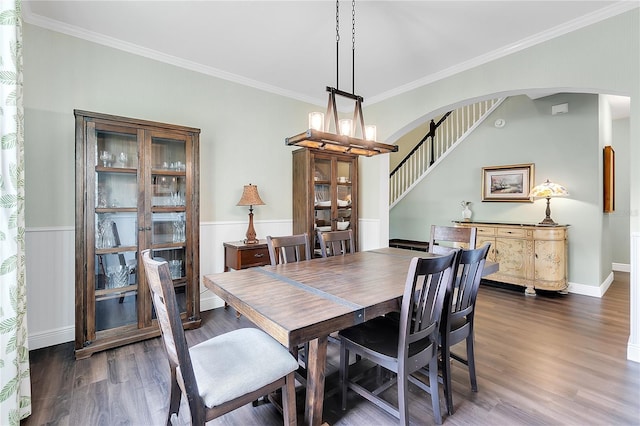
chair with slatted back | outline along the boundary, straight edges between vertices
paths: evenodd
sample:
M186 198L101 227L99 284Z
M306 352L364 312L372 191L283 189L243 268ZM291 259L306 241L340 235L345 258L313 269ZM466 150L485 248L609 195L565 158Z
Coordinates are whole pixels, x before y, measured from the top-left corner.
M261 330L254 328L242 328L220 335L188 348L168 264L154 260L150 256L150 250L144 250L142 254L147 279L170 366L170 399L167 425L171 425L172 414L178 415L182 393L187 398L192 425L203 425L207 422L279 389L282 393L284 424L296 426L295 380L294 373L298 367L298 363L286 348Z
M412 258L405 283L399 320L385 316L378 317L339 332L341 345L340 356L340 386L342 394L342 410L346 409L347 389L351 389L399 419L401 425L407 425L409 421L408 401L409 397L408 381L411 382L431 395L433 413L436 424L442 424L440 408L438 372L438 342L439 330L445 297L452 284L460 250L454 250L446 255L428 258ZM349 378L349 357L350 351L394 373L393 378L374 389L358 382L361 374L353 378ZM382 393L397 383L398 403L397 407L381 397ZM412 374L419 370L428 365L429 384L424 383Z
M461 251L456 280L446 302L443 315L446 319L441 322L440 333L441 359L442 363L441 369L448 414L453 414L453 407L451 381L451 367L450 358L465 364L468 368L472 392L477 392L477 386L474 351L474 325L475 303L490 243L486 244L477 249ZM451 347L465 340L467 359L451 352Z
M281 263L291 263L311 259L310 245L308 235L305 233L296 235L275 237L269 236L266 237L271 263L274 266Z
M432 225L428 249L429 253L442 254L449 252L453 248L476 249L476 242L477 228L473 227L453 227Z
M319 244L320 244L321 252L322 257L326 257L347 254L355 252L353 237L353 233L351 229L346 230L332 231L323 232L319 230L317 231Z

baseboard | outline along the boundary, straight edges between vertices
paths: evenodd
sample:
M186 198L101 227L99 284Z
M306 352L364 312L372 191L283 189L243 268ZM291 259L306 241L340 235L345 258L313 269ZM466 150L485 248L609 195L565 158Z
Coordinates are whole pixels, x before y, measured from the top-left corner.
M570 293L584 295L588 296L601 298L605 294L611 284L612 284L614 276L612 271L600 286L592 286L570 282L568 285L568 292Z
M640 363L640 345L629 342L628 344L627 353L627 359L636 362Z
M631 271L631 269L630 264L616 263L612 263L612 270L615 271L622 272L626 272L630 273Z
M75 327L71 326L47 331L39 333L29 333L28 340L29 350L33 350L56 345L67 342L71 342L75 340Z
M206 311L210 310L224 306L224 302L219 298L213 294L209 292L205 292L206 298L201 295L200 304L200 311Z

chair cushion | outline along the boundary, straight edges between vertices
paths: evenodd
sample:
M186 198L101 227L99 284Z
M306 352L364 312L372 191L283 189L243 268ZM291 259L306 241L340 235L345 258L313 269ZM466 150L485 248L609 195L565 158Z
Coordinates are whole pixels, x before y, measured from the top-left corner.
M189 350L200 395L207 407L211 408L256 390L285 376L298 368L298 363L285 347L264 332L254 328L242 328L210 339L192 347Z

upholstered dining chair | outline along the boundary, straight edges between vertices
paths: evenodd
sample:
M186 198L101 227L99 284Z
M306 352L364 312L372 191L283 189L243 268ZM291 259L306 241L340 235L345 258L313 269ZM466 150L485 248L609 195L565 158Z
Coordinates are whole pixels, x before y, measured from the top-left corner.
M266 237L271 263L274 266L281 263L290 263L311 259L311 254L308 233L293 235L276 237L268 236Z
M477 228L473 227L455 227L432 225L431 230L428 251L435 254L443 254L448 252L453 248L457 248L476 249L476 244Z
M401 425L409 425L409 414L408 403L409 397L408 382L410 381L431 395L434 419L437 424L442 424L439 394L438 367L438 339L440 322L447 289L451 287L460 250L454 250L443 256L428 258L412 258L405 283L399 320L383 316L343 330L339 332L341 345L340 358L340 386L342 394L342 410L346 409L347 389L351 389L399 419ZM351 351L396 374L391 380L372 390L357 382L358 378L349 378L349 355ZM380 396L381 392L397 382L398 406L395 406ZM429 384L425 383L411 375L428 365Z
M328 231L324 232L319 230L317 231L322 257L326 257L347 254L355 252L353 237L353 231L349 228L348 230Z
M440 333L441 367L443 384L448 414L453 415L452 385L451 380L451 365L450 358L467 365L472 391L477 392L477 386L474 351L474 324L475 304L482 275L490 243L486 244L477 249L462 250L454 284L445 304L443 314L443 320L440 325ZM451 352L451 347L465 340L466 350L466 359Z
M296 425L295 382L294 373L298 367L298 363L286 348L261 330L253 328L242 328L220 335L188 348L168 264L154 260L150 256L150 250L143 250L142 255L147 279L170 366L170 399L167 425L171 425L172 414L178 414L182 394L187 400L193 425L203 425L207 422L279 389L282 389L283 415L285 425Z

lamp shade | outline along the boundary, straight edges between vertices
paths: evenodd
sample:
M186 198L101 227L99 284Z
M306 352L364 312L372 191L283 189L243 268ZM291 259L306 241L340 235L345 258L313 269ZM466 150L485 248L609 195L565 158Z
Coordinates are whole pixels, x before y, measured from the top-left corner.
M240 200L237 204L237 206L245 206L262 205L266 205L261 199L259 195L257 186L249 184L250 185L244 185L244 188L242 196Z
M531 191L529 195L532 198L541 198L562 197L569 196L568 190L562 185L551 182L547 179L546 181L534 187Z
M570 195L564 186L551 182L547 179L545 182L534 187L529 194L530 198L546 198L546 217L538 224L543 225L549 225L554 226L558 224L551 218L550 201L551 197L565 197Z

